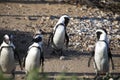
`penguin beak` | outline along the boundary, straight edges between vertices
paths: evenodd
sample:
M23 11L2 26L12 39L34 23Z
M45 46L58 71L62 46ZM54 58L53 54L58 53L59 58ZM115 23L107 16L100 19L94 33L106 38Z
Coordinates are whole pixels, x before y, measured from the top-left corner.
M12 39L12 36L6 35L4 37L4 42L8 44L10 44Z
M37 34L35 37L34 36L32 41L35 42L41 42L42 41L42 37L41 36Z
M10 40L9 39L5 39L5 42L8 44L10 44Z

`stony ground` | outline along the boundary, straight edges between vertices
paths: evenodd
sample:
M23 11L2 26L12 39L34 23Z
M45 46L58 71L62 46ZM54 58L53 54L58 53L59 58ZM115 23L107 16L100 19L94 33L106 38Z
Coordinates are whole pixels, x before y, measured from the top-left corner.
M97 8L82 6L77 7L73 5L66 4L50 3L51 4L45 3L34 4L30 3L0 3L0 42L2 42L2 38L4 34L13 34L16 47L17 48L20 55L21 55L21 59L22 59L27 50L28 46L32 43L31 42L32 37L37 29L41 29L45 31L46 32L50 32L62 14L68 14L71 18L71 20L67 28L69 36L70 36L70 41L69 48L64 50L65 58L65 60L60 60L58 55L49 55L52 51L51 47L47 48L47 43L49 34L44 35L44 40L45 60L45 70L44 70L48 75L52 76L56 76L60 74L61 72L65 72L66 74L71 76L74 75L82 77L93 77L94 75L94 70L91 62L91 67L87 68L87 63L89 56L89 51L94 47L95 41L95 30L98 28L103 27L107 29L111 43L110 44L113 56L113 58L115 65L115 70L110 69L110 73L111 71L113 75L120 75L120 60L119 62L120 54L120 29L119 14L114 14L111 12L107 12L100 10ZM21 71L17 65L16 74L16 80L24 80L24 71Z

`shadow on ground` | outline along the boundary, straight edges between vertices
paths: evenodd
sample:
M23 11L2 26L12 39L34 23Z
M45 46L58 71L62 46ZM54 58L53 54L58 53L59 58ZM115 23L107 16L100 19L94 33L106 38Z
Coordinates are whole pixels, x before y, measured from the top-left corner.
M77 80L80 79L81 80L81 79L84 80L84 79L86 80L87 79L87 80L91 80L92 79L93 80L94 77L92 77L91 78L90 77L88 78L88 76L95 76L96 74L94 73L87 72L87 73L75 73L75 72L43 72L43 73L39 73L40 76L42 76L44 78L46 76L48 80L54 80L55 78L60 77L60 76L63 77L65 80L69 80L70 79L70 80L73 80L73 79L71 79L73 77L73 78L75 77L75 78L77 78ZM114 72L113 73L110 73L111 76L109 76L110 77L113 78L114 80L119 80L120 79L120 76L119 77L120 73L118 72L118 73L114 73ZM15 72L16 75L19 75L20 74L20 75L25 75L25 72L17 71ZM99 77L100 79L97 79L97 80L103 80L103 76ZM105 76L108 77L108 76ZM83 79L83 78L85 78ZM75 80L76 80L76 79Z
M6 34L11 35L13 35L13 42L15 46L18 51L18 52L21 57L22 58L24 54L25 54L28 47L31 43L32 37L32 33L26 32L16 31L12 31L8 30L0 29L0 44L1 44L3 40L3 36Z

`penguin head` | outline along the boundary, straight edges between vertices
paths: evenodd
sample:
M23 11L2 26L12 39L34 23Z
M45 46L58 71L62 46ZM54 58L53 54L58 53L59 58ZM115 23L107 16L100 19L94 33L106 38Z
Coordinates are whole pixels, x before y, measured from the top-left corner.
M70 20L70 17L68 15L65 15L61 16L58 22L58 24L62 23L66 26L67 26Z
M33 38L33 40L32 41L37 43L42 41L43 35L41 34L45 33L41 30L38 30Z
M64 18L65 21L64 22L65 26L67 26L70 20L69 16L65 15Z
M4 36L4 40L3 40L6 44L10 44L13 39L13 35L9 35L5 34Z
M106 40L107 36L107 32L106 29L102 28L96 30L97 39L100 40Z

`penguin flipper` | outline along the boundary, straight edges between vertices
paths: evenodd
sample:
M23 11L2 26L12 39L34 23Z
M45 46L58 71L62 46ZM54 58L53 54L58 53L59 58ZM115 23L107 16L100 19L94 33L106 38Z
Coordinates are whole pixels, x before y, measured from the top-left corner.
M67 32L65 32L65 36L66 42L66 47L68 47L69 40L69 36L68 36Z
M111 52L110 48L108 48L108 56L111 60L112 68L114 71L114 65Z
M44 52L41 52L40 61L40 63L42 67L41 68L43 73L44 69Z
M22 64L24 68L25 66L25 61L28 54L28 51L26 52L27 54L25 54L23 60L23 64Z
M91 55L88 61L88 67L90 67L90 64L91 60L93 57L95 53L95 51L93 49L90 53Z
M50 44L53 40L53 33L51 33L49 37L47 46L48 48Z

